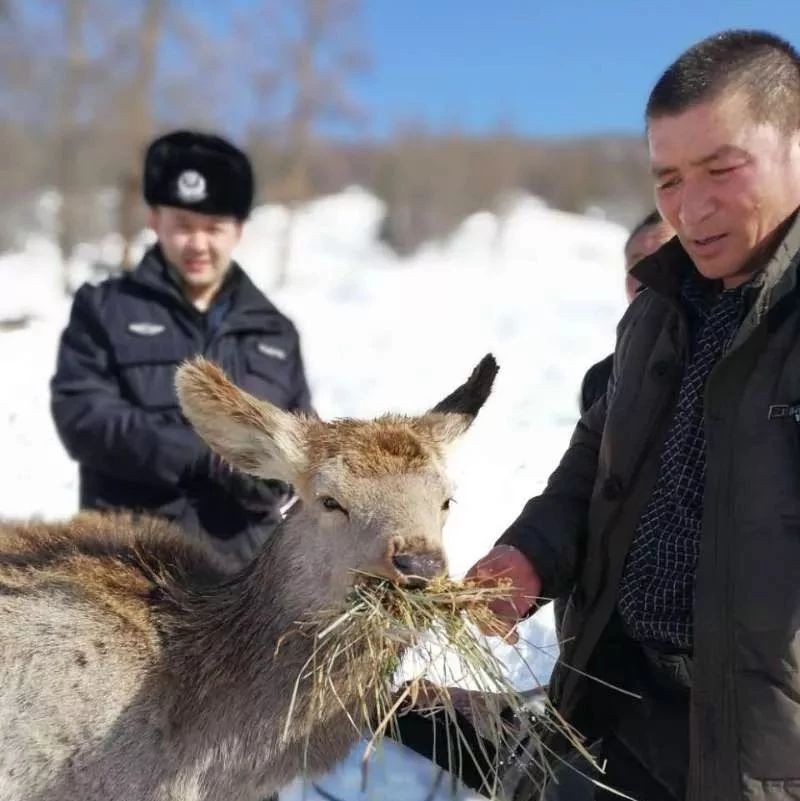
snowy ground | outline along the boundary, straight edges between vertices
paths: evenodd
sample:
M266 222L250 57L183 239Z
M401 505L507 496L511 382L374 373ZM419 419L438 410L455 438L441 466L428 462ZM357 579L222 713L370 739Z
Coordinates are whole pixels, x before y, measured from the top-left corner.
M540 490L567 443L577 415L577 391L586 367L612 350L615 325L624 309L622 250L626 231L611 223L550 210L534 199L521 199L502 221L487 212L470 217L447 242L427 246L412 258L399 260L376 241L381 204L359 189L311 203L296 220L291 274L287 287L272 293L277 237L286 217L283 208L263 207L256 212L237 255L244 267L299 327L317 410L324 416L368 416L388 411L414 412L427 409L462 381L485 352L493 351L501 367L495 391L451 463L457 501L445 532L452 573L460 574L492 544L529 497ZM46 238L35 238L22 253L0 255L0 360L4 375L0 404L0 517L64 517L76 510L76 471L57 440L48 412L48 381L53 371L57 339L70 309L60 295L56 251ZM343 800L423 801L437 773L432 765L390 742L371 766L368 788L362 794L359 748L340 768L320 780L320 785ZM547 681L554 653L551 614L547 608L528 623L523 636L536 645L525 649L541 681ZM533 683L507 646L497 646L521 685ZM319 798L313 788L298 783L282 793L282 799ZM98 247L85 247L82 257L113 258L114 239ZM28 326L4 331L2 321L32 316ZM435 798L451 798L448 782Z

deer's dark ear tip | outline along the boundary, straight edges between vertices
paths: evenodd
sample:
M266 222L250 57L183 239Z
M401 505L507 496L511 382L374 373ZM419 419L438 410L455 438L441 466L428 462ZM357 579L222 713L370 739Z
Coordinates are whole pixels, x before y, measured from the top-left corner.
M485 355L478 364L476 368L476 372L483 373L484 371L494 379L499 371L499 365L494 355L490 352Z
M459 413L474 417L488 397L491 391L495 377L500 369L492 353L487 353L473 370L466 382L433 408L433 412L450 413Z
M499 366L493 354L488 352L476 366L466 384L473 386L477 392L487 396L491 390L494 380L499 370Z

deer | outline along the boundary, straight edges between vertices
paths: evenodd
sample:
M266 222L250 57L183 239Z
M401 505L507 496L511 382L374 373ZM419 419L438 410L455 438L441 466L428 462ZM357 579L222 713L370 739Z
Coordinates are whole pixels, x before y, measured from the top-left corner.
M466 382L423 415L389 414L368 421L346 418L325 422L317 416L288 413L237 388L216 365L199 357L176 370L176 390L182 413L209 447L231 467L257 477L283 480L294 487L298 500L250 564L231 576L210 552L165 521L133 514L80 513L66 522L7 522L0 525L0 794L1 801L260 801L303 773L322 774L344 758L360 735L349 722L347 691L321 720L300 722L285 737L284 726L294 685L312 647L307 637L286 636L319 611L340 608L363 573L413 587L447 571L442 535L452 492L444 463L449 448L469 427L489 395L498 367L490 353L479 363ZM376 667L364 660L365 681Z

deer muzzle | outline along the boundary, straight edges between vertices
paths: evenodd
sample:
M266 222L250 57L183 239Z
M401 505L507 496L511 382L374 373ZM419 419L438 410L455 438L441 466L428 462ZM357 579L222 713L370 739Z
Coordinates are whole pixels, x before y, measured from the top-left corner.
M397 553L392 558L392 564L401 575L403 582L406 586L415 587L424 586L430 579L443 575L446 571L446 565L444 557L441 552L430 552L428 553Z

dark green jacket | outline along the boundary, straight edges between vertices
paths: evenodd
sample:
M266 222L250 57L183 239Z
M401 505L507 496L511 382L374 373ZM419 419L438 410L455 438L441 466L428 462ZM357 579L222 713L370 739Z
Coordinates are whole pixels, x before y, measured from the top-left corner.
M794 404L800 404L800 297L797 274L800 263L800 221L798 217L749 294L749 310L730 348L709 375L705 396L707 467L702 540L696 579L694 672L689 725L689 801L787 801L800 798L800 417L793 417ZM678 300L680 280L693 265L676 239L637 266L636 275L649 288L637 297L620 323L612 377L605 400L592 406L579 421L566 453L541 496L531 500L500 541L521 548L543 578L543 597L556 597L572 591L564 624L562 662L612 681L625 676L612 625L621 575L632 538L655 481L660 451L675 404L689 344L687 321ZM579 727L602 729L604 711L594 703L596 685L560 663L553 677L553 695L562 713Z

